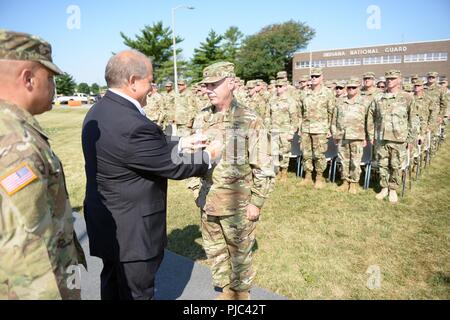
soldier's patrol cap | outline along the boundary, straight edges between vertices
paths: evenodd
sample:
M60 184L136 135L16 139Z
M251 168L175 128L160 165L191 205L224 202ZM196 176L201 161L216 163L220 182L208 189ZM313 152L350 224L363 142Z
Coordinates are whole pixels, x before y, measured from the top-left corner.
M218 62L206 67L203 71L203 78L202 83L215 83L229 77L233 78L235 77L234 64L229 62Z
M309 77L310 76L304 75L300 77L299 82L306 82L310 80Z
M256 85L259 86L257 85L262 85L266 83L261 79L257 79L255 80L254 80Z
M277 73L277 79L280 79L287 78L287 76L288 76L286 71L281 71Z
M428 72L427 75L427 77L433 77L437 78L439 76L438 72Z
M336 81L336 87L345 88L347 84L347 82L343 80L339 80L341 81Z
M282 86L287 85L290 83L285 79L279 79L276 81L276 85L278 86Z
M346 85L346 87L359 87L361 85L360 80L360 78L355 76L351 76Z
M371 72L367 72L363 74L363 79L375 79L375 73Z
M411 80L418 79L419 79L419 75L418 74L414 74L412 75L411 76Z
M416 79L413 83L414 86L422 86L424 85L424 81L421 79Z
M323 73L323 69L321 68L312 68L311 72L311 76L321 76Z
M177 81L177 84L180 85L186 85L187 84L186 80L181 79Z
M411 83L404 83L403 86L403 90L409 92L413 91L413 84Z
M173 86L173 82L169 81L167 83L166 81L165 87L172 86Z
M44 40L36 36L25 33L21 33L2 29L0 29L0 59L30 61L35 61L40 63L58 75L65 74L62 70L53 63L52 58L52 49L50 44Z
M386 82L386 79L384 77L380 77L376 82L377 84L381 82Z
M250 89L255 88L256 86L256 84L254 80L251 80L247 81L246 87Z
M443 76L440 81L440 83L443 83L449 80L448 79L446 76Z
M270 79L270 84L273 85L277 83L277 80L272 79L271 81Z
M385 73L385 78L388 79L394 79L401 78L401 76L402 76L400 71L398 70L390 70L386 72Z

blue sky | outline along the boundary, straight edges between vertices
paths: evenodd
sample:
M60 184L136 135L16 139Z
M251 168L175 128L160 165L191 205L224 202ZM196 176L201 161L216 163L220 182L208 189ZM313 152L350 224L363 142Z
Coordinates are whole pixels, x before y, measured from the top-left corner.
M254 34L266 25L285 22L291 19L304 22L316 30L316 35L307 50L319 50L394 43L422 41L442 39L450 39L450 0L417 0L401 1L367 0L314 1L292 0L265 1L259 0L229 0L225 1L183 0L131 0L127 1L109 0L0 0L0 27L39 35L51 43L53 47L54 61L65 71L73 75L77 82L82 82L104 84L104 68L112 52L116 52L126 49L118 32L122 31L129 36L135 36L144 25L150 25L157 21L162 20L165 26L171 26L171 8L181 5L194 5L195 10L180 9L176 11L176 33L186 40L180 44L185 58L191 58L194 49L204 40L211 29L221 34L231 25L237 26L246 35ZM381 29L369 29L366 24L370 16L366 11L371 4L380 8L381 20ZM76 5L80 10L80 29L69 29L66 25L72 14L66 12L70 5Z

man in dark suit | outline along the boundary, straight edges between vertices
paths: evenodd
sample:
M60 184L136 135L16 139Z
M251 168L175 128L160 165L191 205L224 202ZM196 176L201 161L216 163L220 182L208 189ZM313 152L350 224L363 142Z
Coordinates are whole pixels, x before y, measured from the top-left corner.
M101 299L126 299L141 300L152 299L154 295L154 278L162 260L167 241L166 226L167 179L184 179L189 177L205 175L212 163L218 156L222 147L218 142L205 147L203 137L196 136L183 138L178 141L169 141L158 126L146 118L142 106L146 106L146 98L151 89L152 77L152 66L149 59L137 51L129 50L120 53L112 57L106 66L105 77L109 89L104 97L89 110L83 125L82 138L87 184L84 205L84 209L91 255L101 258L104 264L101 276ZM205 151L199 151L188 156L181 154L184 149L199 149L206 147Z

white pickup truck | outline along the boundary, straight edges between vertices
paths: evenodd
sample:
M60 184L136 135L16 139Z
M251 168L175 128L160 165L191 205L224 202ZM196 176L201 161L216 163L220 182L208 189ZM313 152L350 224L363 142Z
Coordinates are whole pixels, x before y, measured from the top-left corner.
M74 95L70 96L60 96L55 99L55 103L66 104L70 103L68 102L71 101L81 101L82 104L88 104L90 101L90 96L84 93L75 93Z

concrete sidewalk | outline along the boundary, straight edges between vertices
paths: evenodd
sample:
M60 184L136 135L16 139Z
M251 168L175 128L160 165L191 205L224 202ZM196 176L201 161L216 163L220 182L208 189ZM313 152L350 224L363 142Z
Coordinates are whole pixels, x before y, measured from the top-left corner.
M160 300L213 300L218 293L213 290L212 285L211 273L208 267L199 264L187 258L166 250L164 259L156 277L156 288L155 299ZM89 256L89 244L84 220L80 214L74 212L75 224L75 230L86 255L89 273L82 267L81 278L82 300L100 300L100 274L102 267L102 261L95 257ZM287 300L286 298L260 288L254 287L251 293L253 300Z

